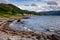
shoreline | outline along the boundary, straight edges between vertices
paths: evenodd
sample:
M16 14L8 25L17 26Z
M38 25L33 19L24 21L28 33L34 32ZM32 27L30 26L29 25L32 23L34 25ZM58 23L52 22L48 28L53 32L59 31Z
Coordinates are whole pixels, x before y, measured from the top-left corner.
M3 35L2 34L4 33L6 35L10 35L6 38L9 38L10 36L21 37L25 38L27 40L28 37L30 39L28 40L32 39L30 40L35 39L36 40L36 39L40 40L38 39L45 39L43 40L47 39L45 40L49 39L50 40L55 39L59 39L60 40L60 34L55 34L57 35L54 34L50 35L42 33L38 34L37 34L33 32L27 32L23 31L13 30L8 27L9 25L13 20L6 20L6 22L2 23L0 26L0 33L1 33L0 35L5 36ZM15 18L14 20L16 20ZM17 39L19 39L18 37ZM23 17L22 16L22 18L23 18ZM12 40L13 40L13 39L12 38Z

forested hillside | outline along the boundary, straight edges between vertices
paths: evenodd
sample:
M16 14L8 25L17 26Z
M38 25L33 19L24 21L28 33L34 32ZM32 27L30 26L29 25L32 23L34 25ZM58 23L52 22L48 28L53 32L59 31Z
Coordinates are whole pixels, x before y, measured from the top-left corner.
M37 12L25 10L23 10L19 8L14 5L10 4L6 4L0 3L0 16L8 17L18 15L16 14L20 15L18 14L22 15L27 14L27 15L31 14L36 15L58 15L59 14L60 16L60 11L53 11L41 12Z
M10 14L11 15L20 14L24 15L22 14L28 14L35 13L37 12L26 11L28 10L22 10L19 8L11 4L5 4L1 3L0 6L0 12L1 16L3 14Z

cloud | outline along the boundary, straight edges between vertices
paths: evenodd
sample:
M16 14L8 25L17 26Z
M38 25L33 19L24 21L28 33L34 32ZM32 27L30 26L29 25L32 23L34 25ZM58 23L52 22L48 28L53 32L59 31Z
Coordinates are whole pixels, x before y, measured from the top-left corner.
M34 2L27 5L24 4L24 6L21 5L21 6L19 6L21 9L24 9L24 10L29 10L29 11L36 11L36 12L39 12L39 11L54 11L54 10L60 10L60 7L58 5L60 5L59 3L58 4L56 0L50 0L50 1L49 0L44 0L44 1L40 0L40 2ZM35 0L36 1L36 0ZM38 1L39 1L39 0Z
M23 5L26 6L30 6L28 5Z
M15 5L21 9L26 10L39 12L40 11L49 11L56 10L60 10L60 0L0 0L0 3L10 3Z
M60 5L60 0L55 0L57 3L59 7Z
M31 6L38 6L36 4L32 3Z
M46 3L49 5L58 5L56 1L50 1Z
M10 1L8 0L0 0L0 3L8 3Z
M45 4L39 3L35 4L37 3L32 4L34 3L30 4L28 5L30 6L23 5L19 5L18 7L24 10L34 11L38 12L43 10L43 11L47 8L43 6L45 5L48 6Z

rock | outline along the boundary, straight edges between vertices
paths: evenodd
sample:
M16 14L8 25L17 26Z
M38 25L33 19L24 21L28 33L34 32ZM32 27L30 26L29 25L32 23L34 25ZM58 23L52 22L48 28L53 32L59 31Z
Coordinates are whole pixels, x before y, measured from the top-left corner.
M8 38L7 40L12 40Z
M52 34L51 38L52 36L52 40L60 40L55 36L57 35Z
M29 19L31 17L23 17L23 19Z
M0 40L5 40L2 38L0 38Z
M37 36L36 39L40 40L41 37L39 36Z

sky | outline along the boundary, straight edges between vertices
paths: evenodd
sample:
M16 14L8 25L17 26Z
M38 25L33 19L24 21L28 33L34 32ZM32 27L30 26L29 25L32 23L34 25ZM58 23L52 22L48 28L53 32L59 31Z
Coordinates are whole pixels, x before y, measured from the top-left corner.
M36 12L45 11L55 11L60 10L60 0L0 0L0 3L9 3L14 5L18 7L23 10L36 11Z

